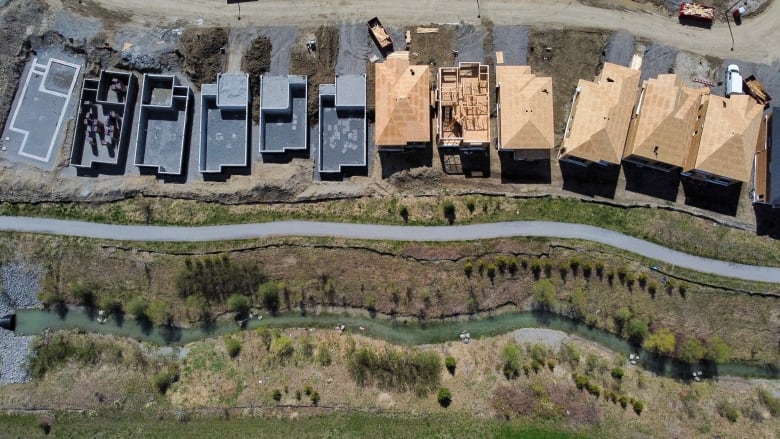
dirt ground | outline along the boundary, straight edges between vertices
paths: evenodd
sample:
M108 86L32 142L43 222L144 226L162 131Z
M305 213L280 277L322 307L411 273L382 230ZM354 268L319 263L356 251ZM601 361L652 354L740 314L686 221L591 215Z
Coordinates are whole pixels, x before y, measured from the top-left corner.
M228 33L227 29L219 27L211 28L188 28L184 30L178 44L177 50L183 58L182 67L183 72L188 75L198 90L203 83L215 83L218 74L226 71L226 49L228 41Z
M294 75L308 75L308 113L310 126L316 125L318 118L318 90L320 84L332 84L335 80L335 68L339 51L339 29L329 26L321 26L313 32L302 32L297 45L291 49L291 58L290 73ZM310 51L306 49L306 43L313 38L316 42L316 50Z
M252 40L242 59L241 70L249 74L250 90L253 102L259 102L259 96L260 92L259 87L259 76L269 71L271 63L271 58L272 46L269 38L261 35ZM259 105L252 105L252 117L256 124L259 120Z
M554 120L556 135L556 144L561 140L565 126L565 121L570 110L571 98L580 79L592 81L598 72L602 62L602 55L609 35L601 31L548 30L532 29L529 34L528 62L537 75L553 76L553 96Z
M410 31L412 34L412 41L410 47L410 62L417 65L428 64L430 67L430 73L431 85L434 86L438 72L438 68L442 67L455 65L458 60L453 54L453 50L455 50L456 32L455 26L449 25L440 25L431 23L426 25L405 27L405 31ZM418 34L416 32L417 27L427 27L438 28L438 32L434 33Z

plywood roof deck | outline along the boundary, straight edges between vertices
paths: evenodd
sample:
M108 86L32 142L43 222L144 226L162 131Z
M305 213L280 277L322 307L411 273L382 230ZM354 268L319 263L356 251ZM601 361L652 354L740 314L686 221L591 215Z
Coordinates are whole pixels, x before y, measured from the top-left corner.
M429 83L430 73L427 65L410 65L409 52L394 52L382 63L375 64L375 76L376 80L375 93L375 144L379 147L403 146L409 143L424 143L430 141L430 94Z
M733 95L729 98L709 95L704 124L700 141L695 155L691 152L683 170L688 171L696 170L738 181L746 182L750 180L756 146L762 121L763 107L747 95Z
M684 88L682 78L674 74L667 74L645 81L637 117L633 123L632 132L626 145L624 157L637 156L646 159L680 167L684 165L686 154L694 141L698 140L697 129L703 119L705 108L702 104L702 96L709 94L709 88Z
M496 80L499 86L499 99L500 103L499 120L499 150L550 149L554 148L554 138L552 84L552 77L539 77L532 73L530 66L496 66Z
M621 160L632 111L636 100L640 71L606 62L601 73L593 82L580 80L578 84L578 94L572 110L568 133L562 142L560 156L565 157L569 155L593 162L605 162L619 165Z
M486 144L490 142L489 124L489 85L488 66L475 62L461 62L458 67L446 67L439 70L438 84L439 90L439 116L438 121L439 143L451 146L458 146L464 143L473 144Z

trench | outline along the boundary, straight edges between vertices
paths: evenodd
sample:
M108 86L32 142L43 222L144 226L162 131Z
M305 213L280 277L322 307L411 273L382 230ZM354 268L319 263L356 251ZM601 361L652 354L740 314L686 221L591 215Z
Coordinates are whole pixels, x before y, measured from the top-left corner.
M631 354L640 354L638 365L659 375L677 379L690 379L693 371L701 371L703 377L730 376L753 378L780 378L780 369L772 365L758 365L743 363L730 363L716 364L705 362L692 365L657 355L631 344L615 335L573 319L548 312L507 310L471 316L426 321L401 319L372 314L364 310L352 310L341 308L327 308L320 312L284 312L273 316L251 319L245 324L245 330L267 327L272 328L334 328L340 323L344 323L347 332L352 332L383 340L396 345L413 346L457 341L462 330L468 332L472 338L495 336L523 328L542 328L556 330L588 340L627 357ZM127 337L159 345L179 346L195 341L236 332L241 330L235 321L221 321L191 328L171 326L156 327L147 322L124 318L120 315L109 316L104 324L99 323L94 312L88 309L61 309L57 312L31 309L17 311L14 331L19 335L37 335L49 330L65 329Z

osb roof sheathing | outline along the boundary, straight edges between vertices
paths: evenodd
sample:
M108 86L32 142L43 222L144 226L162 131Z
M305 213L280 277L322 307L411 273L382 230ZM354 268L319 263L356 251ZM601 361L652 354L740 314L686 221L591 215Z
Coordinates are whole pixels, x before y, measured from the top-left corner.
M757 103L749 95L733 95L729 98L712 95L707 98L708 102L702 134L695 160L692 169L701 171L739 181L746 182L750 180L754 156L763 114L763 106Z
M703 95L709 94L709 88L684 88L682 78L674 74L665 74L646 81L644 94L638 116L635 120L634 134L630 137L625 150L624 157L637 156L675 166L683 167L687 151L691 145Z
M505 150L536 149L550 149L554 148L553 98L552 77L539 77L532 73L530 66L496 66L496 80L499 85L500 103L500 149Z
M429 70L427 65L410 65L409 52L394 52L384 62L375 64L375 143L378 147L387 146L402 146L408 143L422 143L430 141L430 103Z
M569 134L563 141L561 147L561 156L573 156L594 162L602 161L620 165L630 120L637 92L641 71L606 62L601 73L594 82L579 80L578 87L581 91L576 101L569 129Z

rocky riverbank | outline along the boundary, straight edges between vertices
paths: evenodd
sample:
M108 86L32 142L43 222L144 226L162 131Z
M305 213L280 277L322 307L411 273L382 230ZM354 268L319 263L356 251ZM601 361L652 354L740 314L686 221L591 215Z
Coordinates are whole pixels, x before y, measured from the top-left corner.
M0 266L0 274L2 289L0 293L0 316L11 313L16 309L33 308L39 305L37 295L40 289L41 273L40 266L29 264L23 261L14 261ZM17 336L12 331L0 330L0 386L12 383L19 383L27 381L29 377L26 365L26 361L30 353L30 346L33 336Z

